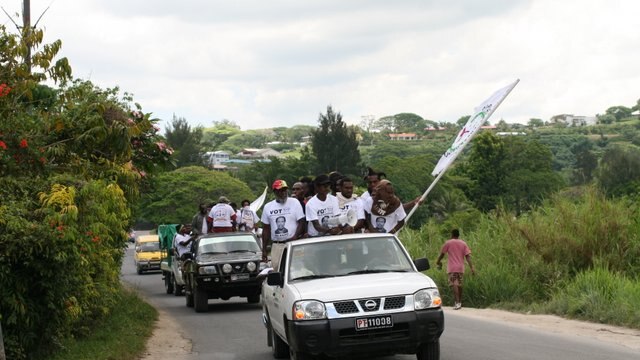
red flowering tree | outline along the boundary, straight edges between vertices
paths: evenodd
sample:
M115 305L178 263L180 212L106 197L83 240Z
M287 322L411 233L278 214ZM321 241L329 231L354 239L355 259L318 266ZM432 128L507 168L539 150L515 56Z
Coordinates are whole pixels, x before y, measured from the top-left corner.
M119 272L131 219L131 211L139 189L155 173L172 165L172 149L164 144L154 120L137 105L128 94L120 94L118 89L101 89L87 81L73 80L67 59L55 59L61 45L60 40L41 47L42 31L29 32L27 42L33 45L30 70L25 66L26 47L0 25L0 200L0 290L0 318L7 356L12 359L41 358L52 351L62 338L87 334L101 317L107 316L114 305L119 290ZM44 85L44 80L54 80L56 88Z

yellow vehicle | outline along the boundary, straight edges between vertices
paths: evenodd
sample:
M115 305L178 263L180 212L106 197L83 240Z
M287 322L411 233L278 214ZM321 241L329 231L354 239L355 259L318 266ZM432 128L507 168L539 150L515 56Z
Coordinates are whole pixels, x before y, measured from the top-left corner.
M138 275L141 274L145 271L152 270L159 270L161 257L160 244L158 235L141 235L136 238L134 260Z

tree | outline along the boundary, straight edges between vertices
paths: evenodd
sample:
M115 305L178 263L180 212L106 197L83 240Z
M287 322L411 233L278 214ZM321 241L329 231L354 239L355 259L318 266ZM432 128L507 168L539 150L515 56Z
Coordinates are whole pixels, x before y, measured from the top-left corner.
M490 132L480 132L473 141L473 145L471 149L466 167L466 174L472 181L467 197L475 203L476 207L483 211L488 211L494 209L499 202L501 196L506 190L506 183L505 185L506 173L504 167L504 161L506 154L503 140Z
M0 246L3 255L0 264L0 289L10 290L0 297L0 318L7 357L12 359L43 358L50 355L68 337L86 335L109 314L117 299L120 269L131 219L132 202L137 199L138 190L152 174L170 164L171 148L162 142L155 126L156 120L141 111L140 105L131 106L132 99L128 94L120 95L118 89L100 89L88 81L71 81L71 70L65 58L54 61L61 45L60 41L44 45L30 57L31 62L28 66L24 60L31 44L35 50L41 46L43 32L34 28L24 34L32 39L20 42L0 25L0 189Z
M244 199L251 199L255 196L246 184L225 172L219 172L196 166L181 168L158 175L153 182L153 190L144 195L141 200L139 214L141 219L155 224L170 223L190 223L192 217L197 211L198 204L205 201L216 201L220 196L224 196L238 203Z
M532 128L535 128L544 126L544 121L538 118L530 118L528 122L528 126Z
M572 178L573 183L579 185L588 183L592 180L594 171L597 167L597 158L593 152L593 144L588 138L584 138L571 147L571 151L575 156L575 163Z
M418 115L411 113L402 113L394 115L395 125L395 131L400 132L409 132L422 133L427 125L426 121Z
M467 123L470 118L470 115L460 117L456 122L456 125L460 128L464 127L466 123Z
M623 106L615 106L608 108L605 113L605 114L609 115L613 115L615 117L615 121L618 122L626 118L630 117L633 110L627 107Z
M206 150L213 151L218 150L221 145L229 138L233 135L241 133L240 127L232 121L225 119L221 121L214 121L214 127L210 128L204 129L203 140L203 146Z
M326 173L332 171L337 171L344 174L354 174L359 173L360 159L360 153L358 149L358 143L356 140L356 132L353 127L349 127L342 121L342 117L340 113L335 113L331 106L327 106L327 110L326 114L320 114L318 119L319 125L317 129L312 132L312 150L317 160L317 173Z
M507 131L510 129L510 125L503 119L502 119L496 124L496 128L501 131Z
M506 155L504 159L505 183L505 188L501 198L506 205L514 210L517 216L523 211L531 209L533 205L539 204L546 196L559 188L562 184L562 178L552 170L552 154L549 148L534 140L526 141L521 137L513 137L504 138L504 146Z
M181 167L193 165L203 165L202 152L202 147L201 143L203 135L203 128L199 126L192 130L186 119L182 117L177 117L174 113L171 125L165 129L165 137L168 143L175 151L174 157L176 162L176 167Z
M619 145L615 145L608 148L603 155L596 173L596 177L598 184L608 196L620 196L628 194L637 193L640 189L640 149L632 146L624 147Z

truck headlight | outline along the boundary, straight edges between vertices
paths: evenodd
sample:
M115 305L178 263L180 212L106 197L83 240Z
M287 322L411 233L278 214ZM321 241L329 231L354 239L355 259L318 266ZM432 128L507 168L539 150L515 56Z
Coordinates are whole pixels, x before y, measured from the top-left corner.
M222 269L224 273L231 273L232 271L232 267L229 263L223 265Z
M293 320L309 320L326 319L326 310L325 305L321 302L314 300L304 300L295 302L293 306Z
M251 272L254 272L256 269L257 268L255 263L254 262L250 262L248 263L247 264L247 270Z
M424 289L420 290L414 294L414 306L415 310L419 310L423 309L439 307L441 306L442 302L438 289L430 288L432 289Z
M205 266L199 267L198 272L201 275L207 275L216 274L218 273L216 267L217 266L211 265L209 266Z

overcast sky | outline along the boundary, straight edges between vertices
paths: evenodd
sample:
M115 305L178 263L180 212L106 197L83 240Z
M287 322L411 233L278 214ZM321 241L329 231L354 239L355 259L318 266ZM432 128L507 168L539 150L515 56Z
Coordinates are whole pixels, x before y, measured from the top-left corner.
M347 123L358 124L365 115L380 117L409 111L435 121L455 122L498 89L518 79L522 80L491 118L493 125L500 120L525 123L531 118L549 119L553 115L564 113L593 116L615 105L633 106L640 97L640 5L639 0L291 0L211 0L207 1L125 0L31 0L32 22L50 7L37 26L45 28L45 42L62 39L61 55L69 58L75 77L90 80L102 88L117 86L133 94L136 102L167 124L173 114L187 119L191 125L211 126L215 120L229 119L236 122L243 130L302 124L317 125L318 114L331 104ZM21 11L21 0L0 0L0 4L10 15ZM15 32L15 27L5 14L0 22Z

